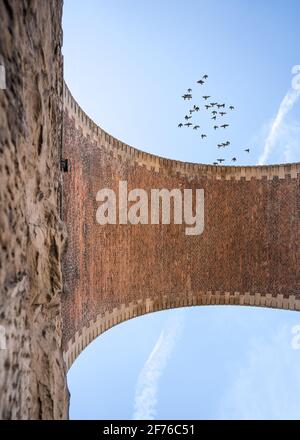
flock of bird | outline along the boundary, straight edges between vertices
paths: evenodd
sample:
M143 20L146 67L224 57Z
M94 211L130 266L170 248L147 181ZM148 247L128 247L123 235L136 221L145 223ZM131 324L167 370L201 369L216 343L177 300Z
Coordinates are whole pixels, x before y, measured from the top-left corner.
M231 113L236 108L232 105L226 106L226 103L211 102L209 101L212 97L208 95L201 96L204 100L204 104L203 108L205 108L207 112L210 112L210 116L212 121L214 121L213 129L215 130L221 129L225 130L229 127L229 123L223 123L222 118L228 113L228 109ZM192 123L193 114L199 113L200 109L200 105L194 105L190 110L189 108L189 113L184 116L185 122L181 122L177 125L180 128L184 127L191 128L196 131L200 129L200 125ZM190 101L193 97L191 88L189 88L186 93L181 96L185 102L186 100ZM216 145L218 149L229 147L232 144L227 140ZM201 79L196 82L201 86L203 86L208 78L208 75L205 74ZM226 160L223 158L217 158L213 165L222 164ZM201 133L201 140L207 138L207 135L205 133ZM231 161L236 162L238 157L232 157ZM243 152L250 153L250 149L246 148ZM216 122L221 118L221 123Z

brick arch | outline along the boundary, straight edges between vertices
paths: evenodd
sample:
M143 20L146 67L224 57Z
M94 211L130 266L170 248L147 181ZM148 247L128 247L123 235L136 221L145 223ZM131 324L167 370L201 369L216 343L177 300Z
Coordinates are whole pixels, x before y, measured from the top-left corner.
M187 163L163 158L140 151L116 139L97 126L84 112L74 99L65 84L64 89L64 131L63 156L68 159L69 171L63 174L63 218L67 226L69 238L63 265L64 289L62 303L64 360L68 369L81 351L100 334L112 326L131 318L155 311L181 306L224 304L247 305L300 310L300 163L264 166L232 167ZM107 186L116 190L118 180L127 180L131 188L205 188L205 229L203 235L187 237L184 233L184 225L109 225L102 227L95 222L96 194L99 189Z
M296 299L294 294L285 299L283 295L278 295L274 297L270 294L262 295L258 293L251 295L248 293L242 294L236 291L233 295L228 292L201 292L197 295L175 298L171 301L167 296L163 297L162 301L157 301L149 298L138 300L127 305L123 304L119 307L98 316L92 321L75 333L74 337L68 343L64 352L64 358L67 371L82 351L99 336L114 326L131 319L155 312L183 307L217 305L235 305L257 307L263 307L299 311L300 309L300 299Z

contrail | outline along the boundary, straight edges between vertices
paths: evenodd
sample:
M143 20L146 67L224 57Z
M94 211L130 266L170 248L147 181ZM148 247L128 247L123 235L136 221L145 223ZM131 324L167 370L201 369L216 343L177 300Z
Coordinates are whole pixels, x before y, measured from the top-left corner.
M287 93L283 99L279 107L277 114L272 123L267 137L265 143L263 151L259 159L258 165L264 165L266 162L275 144L283 122L286 115L293 107L297 101L300 95L300 90L291 89Z
M176 312L168 319L164 328L161 332L157 341L149 357L143 367L138 378L136 388L133 419L136 420L153 420L156 414L157 392L159 379L163 373L177 341L181 333L183 325L183 311L181 310Z

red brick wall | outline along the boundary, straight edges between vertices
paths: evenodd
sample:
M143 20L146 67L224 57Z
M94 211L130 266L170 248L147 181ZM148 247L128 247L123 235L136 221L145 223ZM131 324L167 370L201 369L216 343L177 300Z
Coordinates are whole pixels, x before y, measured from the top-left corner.
M89 120L65 89L64 144L64 155L69 161L69 172L64 174L63 218L67 225L69 237L64 267L63 326L64 345L68 366L88 342L113 324L148 311L181 305L227 303L262 305L295 309L300 308L300 164L269 167L219 167L185 164L158 158L134 150L106 134ZM99 205L95 196L101 188L108 187L118 191L119 180L128 180L128 189L139 188L149 190L153 188L203 188L205 193L205 227L202 236L185 236L185 225L112 225L100 226L96 221L96 211Z

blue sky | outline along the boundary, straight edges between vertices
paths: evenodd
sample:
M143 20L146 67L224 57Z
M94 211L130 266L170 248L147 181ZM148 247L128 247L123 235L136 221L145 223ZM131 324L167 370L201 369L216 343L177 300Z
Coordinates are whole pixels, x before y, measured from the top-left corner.
M197 116L202 129L209 135L203 142L196 131L176 128L190 106L180 98L189 86L193 89L194 104L201 103L204 92L219 101L235 105L236 110L228 118L230 125L225 135L231 140L230 150L223 153L229 165L231 157L236 156L239 164L276 163L300 160L300 107L299 92L291 88L293 66L300 64L299 46L300 40L300 4L297 0L281 1L232 0L211 2L203 1L91 1L65 0L63 21L65 78L72 92L85 111L104 129L125 142L149 152L176 159L194 162L212 163L219 155L216 147L220 134L212 132L204 110ZM91 344L79 357L69 372L68 379L71 395L71 418L130 418L147 414L157 418L240 418L287 417L300 418L300 350L291 349L291 328L300 321L298 313L248 308L216 307L198 307L152 314L124 323L108 331ZM195 83L206 72L209 76L204 89ZM248 146L251 150L250 155L242 151Z

